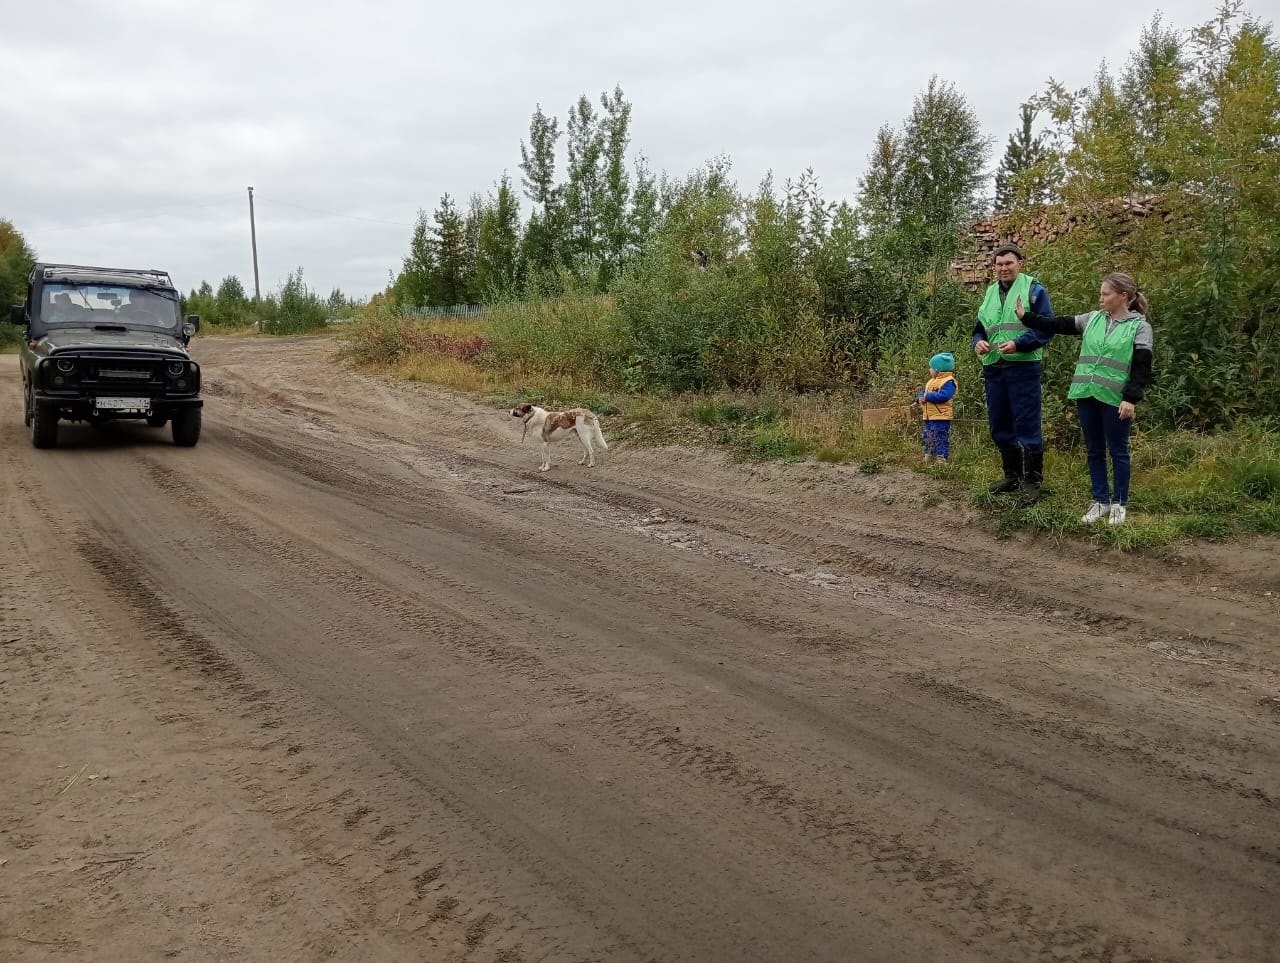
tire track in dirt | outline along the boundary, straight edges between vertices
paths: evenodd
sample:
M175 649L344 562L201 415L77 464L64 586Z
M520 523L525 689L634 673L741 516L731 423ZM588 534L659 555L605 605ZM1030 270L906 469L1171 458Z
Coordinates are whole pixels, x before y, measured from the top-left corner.
M1152 747L1143 748L1141 734L1131 733L1129 743L1120 743L1079 726L1064 725L1059 719L1015 712L996 700L970 692L952 683L944 683L920 673L906 677L909 684L965 709L994 716L1014 729L1058 744L1063 748L1073 745L1087 749L1090 754L1106 757L1118 753L1128 755L1156 774L1180 780L1201 781L1219 790L1232 792L1246 799L1260 800L1273 809L1276 801L1262 789L1235 781L1216 778L1206 771L1195 771L1185 765L1160 757ZM375 551L381 557L417 572L433 582L464 591L488 610L504 611L501 603L485 591L450 578L445 571L435 566L427 566L366 543L363 547ZM1053 782L1066 792L1081 795L1100 803L1117 802L1081 785L1058 778ZM552 633L552 626L527 612L507 609L506 615ZM1167 819L1165 825L1193 836L1201 836L1201 830ZM825 714L818 722L825 729L839 728L840 720ZM887 743L882 754L901 758L901 747ZM773 700L768 693L753 691L757 703L767 703ZM191 489L181 489L182 498L196 503L198 497ZM1048 780L1054 777L1022 768L1025 775ZM801 711L801 707L790 700L784 709L792 714ZM210 515L217 510L206 504L201 511ZM309 569L314 567L314 562L303 560L298 563Z
M54 478L46 479L40 498L33 497L33 487L19 474L15 488L24 501L13 505L12 517L38 517L56 537L58 544L72 547L100 578L108 594L124 602L158 654L178 671L189 671L218 684L217 688L263 719L261 727L273 731L280 727L273 692L248 684L237 663L163 598L152 571L139 567L143 555L129 548L133 540L117 530L100 526L80 527L64 513L53 512ZM616 938L595 948L579 937L566 942L538 935L544 928L521 916L510 916L511 924L501 924L496 905L487 897L471 897L471 904L483 908L475 914L467 908L467 886L438 898L452 906L449 914L434 914L417 925L420 938L446 938L455 927L466 936L467 958L488 947L491 959L517 960L577 957L574 944L590 958L640 958ZM285 808L297 819L313 820L308 824L295 824L293 829L304 848L318 853L319 862L336 871L343 864L324 855L334 847L334 826L314 823L317 814L341 815L341 805L352 793L349 789L315 806ZM238 781L265 800L284 791L255 776L241 776ZM288 757L305 760L309 751L299 746L297 737L287 748L288 732L260 748L279 747ZM371 888L367 880L351 878L352 891L372 893L364 902L371 906L386 883ZM156 717L159 725L188 724L192 716L167 710ZM339 917L354 921L361 917L360 905L344 902ZM449 875L438 877L431 893L449 893ZM316 769L314 762L302 762L298 776L305 776ZM109 627L97 621L94 636L105 636ZM326 937L329 953L338 952L339 944ZM429 839L436 831L424 832L420 828L413 836ZM401 849L401 859L413 851L410 845ZM173 557L163 560L166 567L177 564ZM112 881L104 877L96 885L107 886ZM401 805L399 812L410 812L414 809ZM106 476L98 476L98 483L109 481ZM153 537L151 528L142 537ZM7 580L8 568L0 572ZM366 938L365 945L378 945Z
M1037 621L1105 637L1127 632L1139 643L1159 641L1184 647L1195 646L1210 651L1237 653L1242 647L1236 641L1182 631L1175 635L1152 625L1131 606L1139 599L1125 595L1130 611L1080 606L1075 598L1102 584L1090 578L1072 587L1071 595L1044 592L1043 585L1021 584L1017 600L989 591L990 574L975 575L990 559L972 557L969 553L937 542L935 538L861 529L842 518L838 536L814 529L811 518L778 505L753 509L736 500L701 490L688 489L665 477L653 497L642 500L679 513L696 513L699 525L756 539L822 558L824 566L873 579L905 602L918 605L942 589L950 590L976 609L1025 618L1033 612ZM547 487L579 492L585 489L610 503L639 508L635 496L584 482L546 479ZM1114 605L1113 592L1094 595L1095 604ZM1272 666L1241 662L1241 669L1275 672ZM928 582L931 592L906 593L901 581L914 588ZM936 557L947 564L928 565L918 560ZM914 561L902 561L902 554Z
M658 505L678 513L697 515L702 526L759 542L761 533L774 543L824 559L844 572L878 580L882 592L901 595L904 602L917 605L928 601L926 592L903 592L901 583L950 589L978 611L996 611L1023 618L1036 609L1037 621L1108 638L1123 631L1139 641L1210 652L1236 652L1239 642L1178 626L1175 633L1166 628L1169 612L1178 610L1180 598L1168 598L1172 606L1148 605L1148 611L1135 611L1133 603L1142 601L1091 574L1096 561L1068 562L1078 578L1066 580L1071 592L1044 591L1051 586L1025 585L1016 602L989 590L990 539L978 535L940 545L930 530L913 531L918 525L910 513L886 509L885 524L866 527L846 510L839 513L839 536L813 524L823 513L796 509L807 497L803 490L787 501L771 500L767 508L742 491L732 499L709 490L681 484L673 473L650 477L643 497L613 482L607 470L594 472L590 481L567 480L516 468L511 458L496 458L442 446L437 439L417 438L414 443L446 464L474 471L514 473L543 487L584 494L600 503L641 511ZM334 411L294 401L289 405L327 425ZM361 432L369 438L400 442L400 436L365 425ZM1265 661L1239 665L1243 670L1275 672ZM1091 599L1091 606L1080 606L1076 600L1082 593ZM242 389L243 399L262 401ZM926 565L925 559L937 559L940 564Z
M799 624L788 625L776 619L753 619L749 607L740 605L722 605L711 599L706 602L707 608L727 617L751 621L760 628L780 633L789 633L796 638L807 638L806 627ZM864 638L869 625L877 625L876 614L862 605L858 615ZM287 453L290 464L298 462L314 463L318 458L305 451L294 448ZM880 621L872 635L886 636L893 632L896 619L888 615ZM359 490L364 483L345 474L336 479L330 478L349 490ZM851 639L843 644L827 642L827 647L837 651L860 647L860 640ZM690 593L683 593L677 588L672 594L693 608L699 603ZM644 499L631 498L625 500L626 504L638 512L652 503ZM580 557L583 571L592 573L598 565L598 560L587 557ZM1153 752L1146 752L1142 757L1148 762L1160 756ZM458 509L456 501L450 511L465 517L465 510ZM1091 741L1094 746L1103 744L1107 741L1095 735ZM1163 764L1185 773L1187 770L1165 760ZM309 468L310 475L324 474L323 469ZM1238 663L1237 668L1246 669L1252 666ZM1144 653L1140 658L1145 661L1151 658ZM467 524L474 522L476 518L467 518ZM949 632L954 635L956 630L950 627ZM827 639L842 637L838 634ZM977 629L978 636L984 630ZM565 485L568 490L575 486ZM1254 792L1262 792L1255 787Z
M944 889L965 891L980 892L982 904L1030 920L1030 906L1007 897L993 904L990 884L981 887L954 875L950 862L903 846L889 846L884 838L873 835L850 811L832 811L813 798L796 798L794 790L746 771L730 753L686 742L648 716L579 687L569 686L543 662L521 651L519 658L490 660L492 666L552 684L571 697L579 707L591 707L590 721L607 723L614 736L634 748L664 757L672 768L697 772L739 791L744 799L791 824L799 823L809 836L840 843L839 856L852 860L870 855L878 872L890 872L899 888L903 877L920 877ZM153 466L152 473L176 496L199 507L202 514L239 529L239 537L261 538L164 471L157 472ZM319 560L277 546L269 550L272 557L285 557L341 590L346 580L319 567ZM406 619L409 608L402 602L397 609L394 597L375 596L374 603ZM937 906L939 893L929 890L918 905L923 909ZM341 483L363 488L363 482L340 472ZM304 473L307 477L326 476L326 485L333 476L319 468ZM1042 921L1032 928L1041 934L1048 931ZM1040 947L1069 945L1078 950L1076 943L1053 943ZM1079 927L1072 927L1073 940L1079 940ZM892 859L898 860L888 871L884 867ZM1095 949L1108 941L1093 940ZM645 735L637 740L637 731Z
M1258 786L1218 776L1204 770L1197 770L1159 754L1155 748L1145 744L1140 734L1128 733L1133 741L1122 742L1063 720L1017 711L1006 704L952 682L938 679L924 673L911 673L902 677L907 684L947 703L960 706L969 712L993 720L999 725L1021 733L1028 733L1085 748L1091 753L1104 757L1118 755L1152 773L1188 783L1210 787L1216 792L1231 795L1259 805L1265 810L1280 811L1280 799ZM1202 831L1186 826L1181 826L1189 835L1200 836Z
M642 514L657 506L685 519L696 517L698 526L822 558L823 567L876 581L881 594L918 607L936 595L938 589L950 589L977 613L997 612L1024 619L1033 612L1035 621L1108 639L1127 633L1137 644L1160 645L1186 650L1234 654L1234 658L1220 660L1222 666L1276 674L1273 666L1239 659L1239 642L1182 629L1173 634L1165 627L1166 611L1155 610L1156 624L1132 606L1137 599L1126 593L1117 595L1109 585L1075 565L1084 578L1068 594L1045 591L1045 585L1024 584L1016 601L990 591L987 554L975 558L971 549L951 544L940 544L931 534L905 534L898 529L911 522L895 512L890 518L893 527L864 528L846 516L841 517L838 536L814 526L813 515L776 502L752 508L750 498L730 498L680 484L672 475L650 479L653 484L640 496L597 474L589 481L568 480L514 469L517 475L543 486ZM513 471L510 460L471 456L427 439L419 444L445 464L473 472ZM367 437L397 442L396 435L366 429ZM1083 593L1090 597L1094 607L1080 606L1075 600ZM295 446L288 454L306 460L307 452ZM341 483L331 471L319 480ZM929 583L930 592L908 590ZM937 558L940 564L928 565L921 560ZM266 439L261 436L249 442L261 445Z
M270 717L274 710L266 704L270 692L247 684L239 668L218 652L218 647L188 625L186 617L173 608L152 586L150 575L139 568L136 555L127 549L128 541L116 530L92 528L79 533L65 513L55 513L46 506L56 504L57 482L48 476L41 481L39 500L30 499L34 487L19 476L0 473L0 488L7 517L14 522L27 519L27 523L6 525L0 545L11 535L18 550L0 555L0 583L8 585L17 571L23 572L26 591L0 596L3 602L31 601L38 596L66 612L81 610L73 618L52 614L53 625L64 630L55 635L43 628L42 659L32 664L23 686L35 692L52 685L55 699L45 696L40 701L56 703L58 689L74 694L84 689L86 674L72 672L72 662L85 663L91 646L114 652L114 644L107 641L120 633L119 619L104 622L93 609L85 611L86 602L98 596L84 581L74 582L78 570L73 556L85 557L101 579L108 597L123 600L137 626L128 627L123 637L142 637L179 672L190 673L197 679L215 682L218 702L226 692L235 705L247 705L254 713L268 715L262 726L279 726L279 720ZM95 919L84 925L50 932L41 921L41 906L89 906L105 920L119 920L118 926L125 927L132 914L131 894L139 893L139 872L130 872L140 863L143 875L149 869L174 870L173 862L184 858L180 850L202 845L196 841L197 823L209 819L208 814L166 833L157 819L157 826L111 828L128 839L137 829L147 842L126 858L110 858L86 863L76 875L85 881L62 876L61 890L52 890L53 883L41 880L27 891L17 890L1 902L5 924L0 926L0 943L10 939L4 931L25 932L42 938L28 941L30 945L74 946L78 956L103 960L134 959L159 951L150 934L162 940L165 929L171 924L174 910L162 897L147 908L147 950L136 944L125 956L117 956L113 944L102 942L102 923ZM133 700L143 707L154 706L156 729L183 729L203 739L213 735L213 727L204 719L204 708L191 712L172 711L165 692L172 687L158 679L138 688L139 671L128 663L121 663L109 697L113 719L133 719L135 739L121 730L125 747L152 734L137 730L138 719L128 711ZM290 952L310 956L346 955L357 945L340 937L334 927L355 925L365 930L358 940L363 952L387 959L402 953L374 934L378 923L342 897L337 905L329 904L324 921L309 927L307 937L314 952L304 954L296 942ZM523 959L519 940L513 941L488 908L475 917L486 920L484 939L475 941L476 929L468 924L469 912L459 899L450 897L457 913L421 923L423 937L448 939L452 931L472 933L470 952L490 949L490 959ZM201 923L199 941L204 954L217 948L238 958L249 951L248 946L229 933L222 935ZM534 927L526 920L511 928L520 931L537 958L570 954L569 946L534 938ZM269 914L290 904L304 914L309 907L305 899L288 900L278 891L267 897L264 910ZM261 779L263 759L248 770L256 775L236 780L264 794L271 792L271 776ZM199 768L213 772L223 761L227 736L221 734L217 751L202 759ZM300 873L294 870L274 875L285 893L299 890ZM10 790L18 790L26 775L21 767L5 771ZM323 843L332 841L335 833L317 826L313 841L318 852L324 853ZM271 936L281 948L288 945L287 925L276 927ZM118 761L115 776L129 786L129 763ZM183 879L177 873L164 895L182 893ZM48 836L38 836L36 827L28 844L44 850ZM6 877L21 871L24 861L10 859ZM351 878L351 891L363 891L367 882ZM52 939L58 932L74 932L77 940ZM71 805L75 794L57 799L64 808ZM62 850L72 841L59 837L53 843ZM204 847L208 845L206 823L199 828ZM85 819L71 818L72 810L65 813L68 823L87 823ZM69 894L54 903L49 891ZM67 634L73 620L84 631ZM46 713L42 725L49 726L57 717ZM64 909L55 918L65 918L78 910ZM89 746L78 746L75 754L94 752ZM79 707L77 714L92 712L91 704ZM231 906L248 895L248 891L236 894ZM101 812L93 822L110 825ZM217 859L216 854L203 850L202 858ZM135 798L130 811L146 805ZM5 820L10 829L25 824ZM307 758L295 745L294 757ZM57 786L72 787L63 776ZM311 877L308 884L313 892L318 881ZM80 719L70 719L69 725L84 724ZM179 955L182 950L175 948L166 955ZM261 921L262 912L257 912L253 924ZM37 532L43 526L52 538ZM246 930L261 935L255 925ZM9 488L15 477L22 483ZM253 862L251 852L242 861ZM216 873L216 863L210 863L210 871ZM32 593L32 586L38 586L38 595ZM215 799L226 794L216 790ZM263 952L260 944L253 955ZM184 936L176 936L180 947ZM47 870L36 875L49 877ZM84 845L102 845L101 841Z
M1127 752L1133 754L1147 766L1157 765L1182 779L1201 779L1218 788L1234 787L1230 790L1248 798L1258 798L1271 807L1275 804L1275 798L1260 788L1247 786L1235 781L1226 781L1214 778L1206 772L1197 773L1184 766L1164 758L1154 751L1141 749L1130 745L1119 745L1096 733L1086 735L1080 728L1062 730L1054 727L1054 720L1045 718L1034 730L1043 733L1052 731L1060 737L1067 732L1075 732L1074 741L1093 749L1105 752ZM366 483L343 472L336 478L315 467L316 458L304 450L293 448L287 454L290 464L305 463L311 466L304 472L308 477L325 476L330 481L339 481L341 487L357 491ZM640 512L651 504L648 500L630 497L621 500L628 507ZM762 627L780 631L799 628L775 621L753 623ZM721 613L735 615L740 619L748 614L741 606L728 612ZM689 604L695 604L692 596L677 593L676 597ZM970 707L974 700L952 699L952 703ZM585 570L589 570L595 559L581 558ZM565 483L560 484L571 491L575 486ZM989 697L984 697L992 705L998 704ZM456 506L451 511L459 512Z
M1114 646L1119 640L1112 638L1112 633L1127 632L1136 635L1141 632L1139 641L1158 640L1176 654L1181 651L1195 657L1194 646L1199 645L1209 650L1230 651L1240 646L1234 639L1215 639L1183 631L1173 636L1163 626L1154 628L1142 613L1109 612L1065 606L1055 597L1047 601L1054 607L1053 618L1044 618L1044 622L1056 622L1077 632L1082 631L1082 624L1105 645ZM597 473L590 480L563 482L556 480L547 480L549 487L603 499L630 509L639 510L665 504L669 513L692 512L698 515L700 524L706 521L705 507L694 500L707 496L704 491L685 496L689 501L663 503L663 488L671 483L669 477L649 477L648 482L654 485L639 498L625 490L616 500L608 489L613 483L608 476ZM738 506L736 519L746 521L747 526L736 526L731 523L720 525L721 530L732 531L740 527L749 535L758 535L762 529L776 540L786 541L798 549L814 541L811 531L788 531L786 526L772 529L759 524L753 534L749 525L777 516L772 508L756 513L746 513ZM476 465L475 470L482 473L488 465L505 473L513 473L508 459L473 458L442 447L429 440L417 439L417 443L456 466L460 460ZM878 551L862 555L875 568L880 569L880 578L887 566L893 574L916 575L923 570L903 566L898 560L896 549L887 555ZM1274 673L1274 669L1266 663L1236 659L1230 668L1240 673ZM911 536L898 542L898 547L917 548L925 544L918 536ZM1067 705L1070 701L1067 697L1042 690L1023 690L1038 697L1051 696ZM1042 732L1051 729L1058 719L1048 714L1039 728ZM1077 729L1074 734L1085 737L1095 745L1100 737L1095 733ZM916 592L911 600L919 604L928 604L929 594ZM1144 652L1135 653L1138 665L1152 658ZM735 505L733 500L725 498L719 504L732 509ZM938 579L943 587L957 584L956 580ZM884 533L876 532L866 535L873 542ZM890 535L884 541L891 546L898 536ZM896 527L902 519L890 517L888 522ZM995 608L1008 611L1009 607L1000 605L997 598ZM976 584L971 581L958 583L967 588ZM387 433L385 437L393 440L399 436ZM515 472L520 477L532 477L525 473ZM1177 766L1172 766L1169 771L1177 773ZM1034 631L1033 625L1028 624L1027 631ZM1178 648L1174 649L1170 642L1177 642ZM1148 752L1143 758L1151 759L1152 755ZM1162 765L1168 767L1168 760L1162 760ZM823 546L829 555L829 544ZM1224 667L1220 661L1215 669ZM1201 732L1202 738L1211 735ZM1104 593L1104 600L1111 593Z
M268 716L260 725L275 730L283 725L275 716L278 694L250 683L238 663L151 588L152 574L138 566L131 555L120 547L128 543L121 532L98 529L83 531L75 543L77 549L111 592L125 601L167 662L177 669L194 671L219 684L219 689L260 716ZM531 937L532 922L518 915L504 923L490 899L470 897L471 910L464 902L467 887L456 887L443 860L413 877L413 892L419 901L429 896L450 906L448 914L433 912L419 928L447 932L447 924L462 927L469 953L488 945L497 952L493 959L523 960L520 938L537 960L567 951L569 947ZM326 797L318 794L310 803L269 810L276 816L286 819L306 850L332 871L340 869L351 854L342 855L334 839L339 824L348 836L365 838L367 846L384 845L399 833L390 826L379 830L380 838L372 831L381 821L372 805L358 803L354 790L348 788ZM363 898L343 907L346 917L374 925L369 909L378 903L376 888L356 876L350 884ZM290 756L299 756L298 733L287 732L261 747L262 752L275 748ZM271 790L252 775L243 775L238 782L269 806L280 790ZM326 785L322 777L316 787ZM327 821L316 817L327 813ZM401 854L409 856L409 846Z

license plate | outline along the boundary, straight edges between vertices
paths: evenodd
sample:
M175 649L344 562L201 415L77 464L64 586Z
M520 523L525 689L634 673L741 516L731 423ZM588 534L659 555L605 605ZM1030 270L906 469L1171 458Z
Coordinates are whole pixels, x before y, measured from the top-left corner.
M150 410L150 400L146 398L112 397L98 397L95 402L95 407L100 410L129 411L139 411L144 412Z

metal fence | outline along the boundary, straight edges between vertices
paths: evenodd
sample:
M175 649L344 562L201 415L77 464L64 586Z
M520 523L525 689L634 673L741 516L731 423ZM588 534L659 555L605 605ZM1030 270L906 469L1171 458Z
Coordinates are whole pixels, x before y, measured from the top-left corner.
M482 304L461 304L456 305L409 307L402 307L398 313L403 317L427 319L466 319L483 317L488 309Z

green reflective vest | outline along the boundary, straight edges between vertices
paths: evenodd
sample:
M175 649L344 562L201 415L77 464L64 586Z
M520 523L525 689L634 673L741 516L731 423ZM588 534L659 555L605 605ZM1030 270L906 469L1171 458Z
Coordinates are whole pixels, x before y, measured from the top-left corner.
M989 286L978 312L978 318L986 331L986 340L991 343L993 349L981 358L983 365L994 364L1002 360L1011 361L1040 361L1043 354L1042 347L1029 352L1000 353L995 346L1009 340L1014 340L1030 331L1019 321L1015 311L1017 300L1021 298L1024 311L1031 311L1031 286L1037 280L1028 274L1019 273L1013 282L1002 306L998 282Z
M1107 312L1097 311L1091 317L1084 331L1080 355L1077 361L1069 392L1069 399L1093 398L1118 408L1123 399L1123 390L1128 381L1135 342L1142 318L1137 316L1117 321L1109 333Z

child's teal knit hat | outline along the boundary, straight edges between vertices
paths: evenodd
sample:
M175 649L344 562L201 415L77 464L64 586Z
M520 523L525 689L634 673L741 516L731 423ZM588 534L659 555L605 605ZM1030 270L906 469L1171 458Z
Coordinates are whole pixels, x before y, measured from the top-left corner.
M936 371L942 372L955 371L955 359L953 354L948 352L943 352L935 355L930 359L929 366Z

